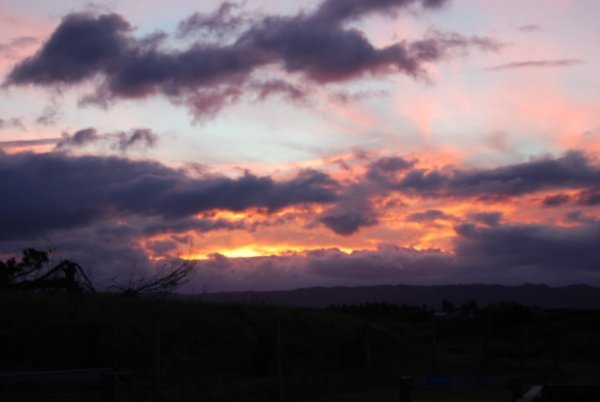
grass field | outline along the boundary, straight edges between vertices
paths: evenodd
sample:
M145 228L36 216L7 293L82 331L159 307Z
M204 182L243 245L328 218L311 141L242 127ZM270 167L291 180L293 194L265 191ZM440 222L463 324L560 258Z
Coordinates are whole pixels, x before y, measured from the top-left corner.
M374 305L332 308L328 310L294 309L267 305L213 304L195 300L155 298L124 298L105 295L73 297L63 295L0 293L0 371L30 371L106 367L128 373L122 387L129 400L152 400L158 344L160 391L164 401L221 400L268 400L274 396L279 362L282 393L289 398L301 401L326 401L397 400L397 379L404 374L425 376L433 373L456 376L483 375L524 378L525 384L552 379L600 377L600 314L595 311L547 311L506 304L454 314L449 318L436 318L436 368L433 363L431 311L423 308ZM506 400L507 389L494 391L433 389L416 391L415 400L439 400ZM281 347L275 347L277 322Z

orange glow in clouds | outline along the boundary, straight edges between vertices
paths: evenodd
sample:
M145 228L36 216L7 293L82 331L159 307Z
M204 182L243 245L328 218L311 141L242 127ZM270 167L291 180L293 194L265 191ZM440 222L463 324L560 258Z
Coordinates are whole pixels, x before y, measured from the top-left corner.
M182 259L191 260L198 260L207 259L214 254L219 254L231 258L249 258L256 257L283 256L293 254L304 254L317 248L311 248L307 249L302 247L284 245L280 246L272 246L250 245L237 248L215 250L209 253L191 254L181 256ZM354 250L349 248L339 247L335 247L342 252L348 254L352 253Z

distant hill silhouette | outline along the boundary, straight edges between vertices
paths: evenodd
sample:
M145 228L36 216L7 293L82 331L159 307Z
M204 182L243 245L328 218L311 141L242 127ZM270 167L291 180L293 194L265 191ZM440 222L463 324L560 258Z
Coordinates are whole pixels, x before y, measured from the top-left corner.
M470 284L465 285L414 286L406 285L390 285L355 287L337 287L327 288L323 287L307 288L285 291L259 291L211 293L196 296L208 301L254 303L261 303L301 307L322 308L335 304L355 304L379 302L412 305L425 305L437 309L441 308L442 300L446 299L455 304L459 304L469 300L475 300L480 306L506 301L512 301L525 305L551 308L600 309L600 288L583 285L573 285L562 287L550 287L546 285L528 284L517 286Z

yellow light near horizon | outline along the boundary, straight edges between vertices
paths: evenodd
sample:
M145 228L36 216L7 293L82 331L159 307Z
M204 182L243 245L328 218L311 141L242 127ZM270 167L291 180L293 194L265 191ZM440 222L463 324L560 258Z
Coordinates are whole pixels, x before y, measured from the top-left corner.
M213 254L219 254L229 258L247 258L258 257L279 256L283 256L296 253L302 254L312 250L324 248L322 247L312 247L308 248L293 246L247 246L231 249L225 249L213 250L207 253L198 253L186 255L182 255L180 258L188 260L197 260L208 259ZM346 254L350 254L355 251L354 249L342 247L334 247Z
M214 250L208 253L202 254L203 253L182 256L183 259L207 259L213 254L219 254L229 258L242 258L261 257L273 255L280 255L277 251L281 252L281 250L274 248L266 248L262 247L260 248L249 246L230 249L222 249Z
M243 247L235 249L227 250L222 250L217 253L224 255L229 258L243 258L258 257L266 255L258 250L252 247Z

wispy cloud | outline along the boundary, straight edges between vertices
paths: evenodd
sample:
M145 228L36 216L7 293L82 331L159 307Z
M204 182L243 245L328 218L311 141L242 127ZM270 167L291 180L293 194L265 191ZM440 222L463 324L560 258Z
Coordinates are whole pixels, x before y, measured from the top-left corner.
M526 24L521 26L517 29L522 32L532 32L541 31L544 29L538 24Z
M57 143L55 149L60 150L84 147L88 145L103 143L109 145L111 149L123 152L135 147L140 148L150 148L156 145L158 141L158 136L151 130L146 128L136 129L129 132L122 132L102 134L98 133L96 129L92 128L86 128L73 133L72 135L64 134Z
M0 149L5 148L21 148L34 146L47 145L53 145L57 143L61 140L61 137L57 137L53 138L36 139L24 140L16 140L0 141Z
M486 71L495 71L516 69L527 68L547 68L564 67L568 67L576 65L583 63L583 60L577 59L559 59L555 60L537 60L531 61L513 62L494 66L483 69Z
M4 129L15 128L23 130L25 130L25 127L23 123L20 118L12 118L6 119L0 118L0 129Z
M24 47L30 46L37 43L38 41L37 39L29 36L18 37L14 38L9 41L4 43L0 43L0 55L7 57L11 57L15 56L18 50Z

